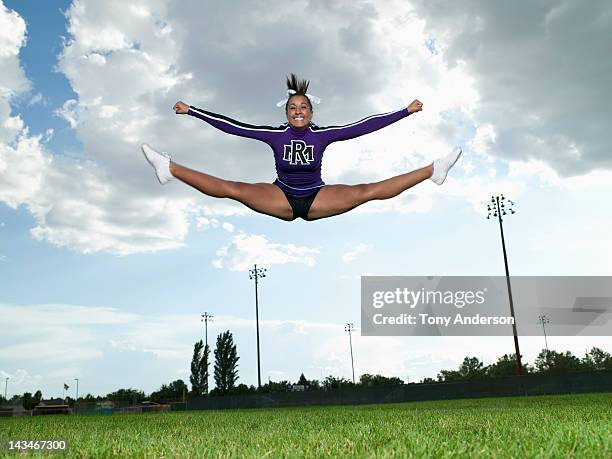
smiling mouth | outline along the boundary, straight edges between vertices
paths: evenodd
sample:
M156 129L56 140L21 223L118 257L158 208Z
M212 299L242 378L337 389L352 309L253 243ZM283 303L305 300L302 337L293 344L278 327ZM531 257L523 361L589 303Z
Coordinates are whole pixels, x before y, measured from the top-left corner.
M301 117L294 117L294 120L297 121L301 121L305 118Z

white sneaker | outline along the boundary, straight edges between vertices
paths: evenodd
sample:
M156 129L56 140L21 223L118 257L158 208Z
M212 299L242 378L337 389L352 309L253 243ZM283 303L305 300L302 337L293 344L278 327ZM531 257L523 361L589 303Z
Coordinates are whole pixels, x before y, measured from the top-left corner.
M159 182L163 185L165 184L174 178L170 171L170 165L171 157L167 153L159 152L155 150L144 142L141 146L142 151L146 159L154 168Z
M446 156L438 159L433 162L433 173L430 178L435 184L442 185L446 178L449 170L454 166L460 156L462 152L461 148L456 147Z

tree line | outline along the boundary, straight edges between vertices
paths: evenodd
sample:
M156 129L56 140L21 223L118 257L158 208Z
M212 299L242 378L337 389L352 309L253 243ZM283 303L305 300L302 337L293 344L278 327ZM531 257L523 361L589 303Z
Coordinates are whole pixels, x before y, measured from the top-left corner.
M253 385L237 384L239 356L231 332L227 331L217 336L213 372L215 388L209 392L207 384L209 367L210 349L201 340L195 343L191 366L191 391L181 378L163 386L148 396L142 390L130 388L117 390L104 396L95 396L88 394L79 398L79 403L90 403L108 400L120 405L135 405L147 400L160 403L171 402L183 400L186 395L195 396L218 396L232 394L288 392L294 390L332 390L344 387L394 385L404 384L403 380L397 377L387 377L382 375L362 374L356 384L346 378L329 376L321 381L314 379L309 381L302 373L295 384L287 380L279 381L270 381L257 390ZM585 371L612 370L612 354L594 346L582 359L569 352L561 352L542 350L532 365L524 363L523 368L526 374L562 374L570 372ZM443 370L438 373L437 378L424 378L420 383L440 383L512 376L516 374L515 354L503 354L494 364L486 365L476 357L466 356L463 361L456 370ZM30 392L14 396L9 400L0 395L0 404L20 404L26 409L32 409L42 401L42 394L39 389L33 396ZM68 396L66 400L70 406L74 406L74 400Z
M608 370L612 369L612 355L594 346L583 358L579 358L568 351L564 353L543 349L538 355L533 365L523 364L523 374L561 374L570 372L581 371ZM486 366L476 357L465 357L463 361L457 370L443 370L438 373L436 381L432 378L425 378L422 382L426 383L459 381L509 376L516 375L516 365L515 354L503 354L494 364Z

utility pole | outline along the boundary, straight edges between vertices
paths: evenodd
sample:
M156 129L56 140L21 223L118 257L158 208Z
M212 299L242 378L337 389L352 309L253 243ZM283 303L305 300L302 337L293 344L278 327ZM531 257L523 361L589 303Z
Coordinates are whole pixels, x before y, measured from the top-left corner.
M506 276L509 299L511 317L513 318L513 323L512 325L515 349L516 369L517 375L523 375L523 369L519 347L515 316L514 311L509 271L504 235L503 228L503 222L502 215L507 215L507 213L515 214L513 208L514 202L505 198L503 195L499 196L491 196L491 204L487 205L487 209L488 213L487 218L488 220L492 216L498 218L500 229Z
M546 315L542 314L544 315L539 315L539 322L541 323L543 330L545 341L546 353L548 357L548 355L549 351L547 343L547 337L545 328L545 324L551 323L549 319Z
M212 322L213 316L207 312L203 312L205 313L200 316L202 317L201 322L202 320L205 324L205 346L204 351L205 353L208 346L207 336L207 332L208 322ZM208 393L209 373L209 372L207 367L206 374L206 393ZM208 360L207 363L209 363Z
M347 323L345 327L345 331L348 332L349 338L350 350L351 360L352 372L352 376L353 384L355 384L354 359L353 361L352 339L352 337L351 332L355 330L354 325L353 323Z
M5 400L7 400L8 402L7 395L7 389L9 377L6 377L5 380L5 392L4 396Z
M76 382L76 394L75 405L75 409L78 413L78 406L79 388L79 380L78 378L74 378L74 379Z
M261 381L260 358L260 346L259 329L258 306L258 278L262 277L266 277L266 268L257 268L256 263L253 270L249 270L249 278L255 280L255 295L256 317L256 325L257 347L257 358L258 380L258 389L261 389Z

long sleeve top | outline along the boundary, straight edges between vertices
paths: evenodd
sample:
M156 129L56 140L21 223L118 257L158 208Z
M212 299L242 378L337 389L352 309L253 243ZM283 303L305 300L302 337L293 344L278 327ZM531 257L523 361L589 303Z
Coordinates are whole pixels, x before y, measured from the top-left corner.
M409 115L407 108L392 112L370 116L359 121L346 125L321 127L311 123L303 130L295 130L287 122L277 127L258 125L252 125L237 121L225 116L190 106L188 114L202 120L226 133L243 137L259 140L266 143L273 149L277 176L274 183L291 196L300 197L307 196L326 184L321 179L322 158L326 147L333 142L355 138L378 130L400 120Z

